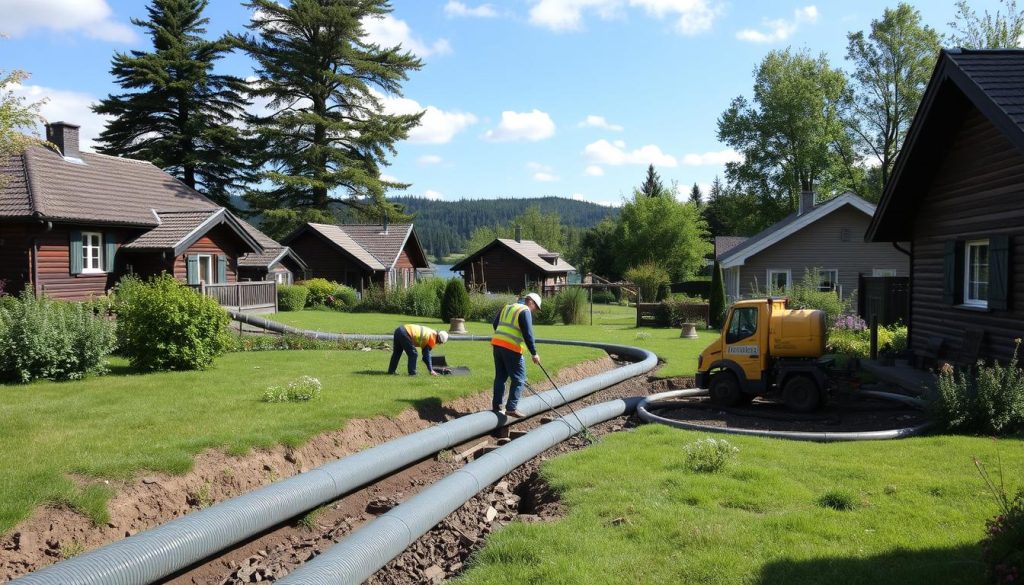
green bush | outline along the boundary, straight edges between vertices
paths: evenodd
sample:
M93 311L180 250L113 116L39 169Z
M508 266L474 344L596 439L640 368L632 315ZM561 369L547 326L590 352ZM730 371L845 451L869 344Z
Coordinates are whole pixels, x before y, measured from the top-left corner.
M447 282L441 304L441 312L440 317L443 322L447 323L454 318L469 318L471 307L469 295L465 287L463 280L458 278L453 278Z
M968 369L956 370L947 363L940 369L937 387L931 397L931 411L944 427L950 431L992 434L996 435L1009 434L1024 430L1024 370L1018 368L1018 354L1020 343L1019 338L1011 360L1005 367L997 362L987 365L978 365L974 374Z
M975 458L975 464L996 501L999 511L998 515L986 521L985 536L981 542L982 557L986 566L988 583L1018 583L1024 566L1024 489L1019 488L1013 498L1008 494L1003 480L1001 467L997 477L993 478L981 463Z
M624 273L625 279L636 284L639 289L642 302L655 302L658 298L659 290L662 286L666 286L670 283L669 273L663 268L657 264L652 262L648 262L631 268Z
M587 291L580 287L566 287L557 294L555 298L550 300L554 302L563 323L568 325L575 324L584 324L588 322L588 306Z
M416 282L406 291L406 307L404 313L417 316L437 318L441 317L441 303L447 283L444 279L436 278L427 278Z
M710 288L709 309L709 325L714 328L721 329L723 325L727 308L727 303L724 280L721 266L716 259L714 264Z
M532 317L533 324L548 325L554 325L559 321L560 315L560 307L558 306L556 298L550 298L542 303L541 307Z
M678 327L685 322L692 323L701 322L705 322L708 309L708 304L698 300L695 302L691 300L665 300L658 306L658 321L668 327Z
M91 373L102 373L105 368L104 359L115 346L115 325L103 315L97 315L88 304L56 301L43 297L36 297L27 290L21 296L4 301L0 306L0 381L26 383L36 379L68 380L77 379Z
M616 298L614 293L609 290L594 290L593 293L593 302L596 304L611 304L616 302Z
M302 281L296 284L306 287L308 291L306 302L306 307L325 307L343 310L352 310L359 302L358 296L352 288L323 278L314 278Z
M117 290L115 306L118 322L117 332L120 351L127 356L132 366L143 371L205 369L211 365L215 357L228 348L231 342L227 330L230 318L215 300L204 296L182 284L169 275L165 274L144 283L134 278L123 279Z
M516 302L516 297L512 295L494 295L475 292L469 295L470 307L466 319L476 321L491 322L500 310L507 305Z
M715 439L710 437L692 442L683 446L686 460L686 467L697 473L711 473L719 471L726 466L728 462L738 454L739 450L724 439Z
M870 329L857 330L851 329L832 328L828 333L826 348L829 353L844 355L851 357L866 358L870 356ZM878 326L878 350L888 349L897 353L904 351L907 346L907 327L903 325L894 325L890 326Z
M848 312L849 308L847 302L839 298L838 294L833 291L820 291L817 270L807 270L800 282L792 286L787 296L789 300L788 307L795 309L814 309L823 311L826 315L826 323L829 328L841 316Z
M364 291L362 302L358 306L357 310L361 312L376 312L392 314L404 314L407 310L407 305L408 290L401 288L390 288L384 287L378 284L374 284Z
M301 310L306 306L309 290L306 286L300 285L278 285L277 289L278 299L278 310L283 311L296 311Z

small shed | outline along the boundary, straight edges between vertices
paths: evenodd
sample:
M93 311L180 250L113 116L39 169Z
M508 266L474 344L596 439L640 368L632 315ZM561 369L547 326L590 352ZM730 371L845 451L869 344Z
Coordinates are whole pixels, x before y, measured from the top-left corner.
M461 272L467 288L477 288L487 292L519 293L528 289L538 289L544 294L551 294L566 286L568 273L576 271L574 267L563 259L559 253L551 252L532 240L523 240L517 231L517 237L513 239L497 238L487 245L456 263L450 268L454 272Z

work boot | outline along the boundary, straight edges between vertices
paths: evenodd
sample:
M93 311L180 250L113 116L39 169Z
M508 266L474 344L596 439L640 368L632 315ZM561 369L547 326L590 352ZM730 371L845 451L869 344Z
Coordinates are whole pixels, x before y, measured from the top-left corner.
M516 408L507 411L507 416L517 418L524 418L527 416Z
M505 407L503 406L498 406L496 407L492 407L492 410L498 414L504 415L506 411Z

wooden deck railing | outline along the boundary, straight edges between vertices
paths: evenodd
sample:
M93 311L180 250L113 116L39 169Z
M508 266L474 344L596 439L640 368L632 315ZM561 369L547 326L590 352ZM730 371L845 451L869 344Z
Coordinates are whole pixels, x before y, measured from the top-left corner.
M245 312L264 313L277 312L277 283L273 281L254 281L246 282L211 284L201 284L196 287L200 293L214 299L223 307Z

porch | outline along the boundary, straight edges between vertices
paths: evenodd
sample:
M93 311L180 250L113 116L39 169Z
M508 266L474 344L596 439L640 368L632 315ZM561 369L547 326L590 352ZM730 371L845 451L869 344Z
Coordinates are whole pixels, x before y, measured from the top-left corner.
M860 363L862 369L884 383L894 385L915 396L921 396L937 385L937 378L934 372L915 368L906 360L895 360L893 365L886 365L880 360L863 359Z
M277 283L273 281L247 281L245 282L206 284L193 285L200 293L217 301L222 307L248 313L272 313L277 312Z

